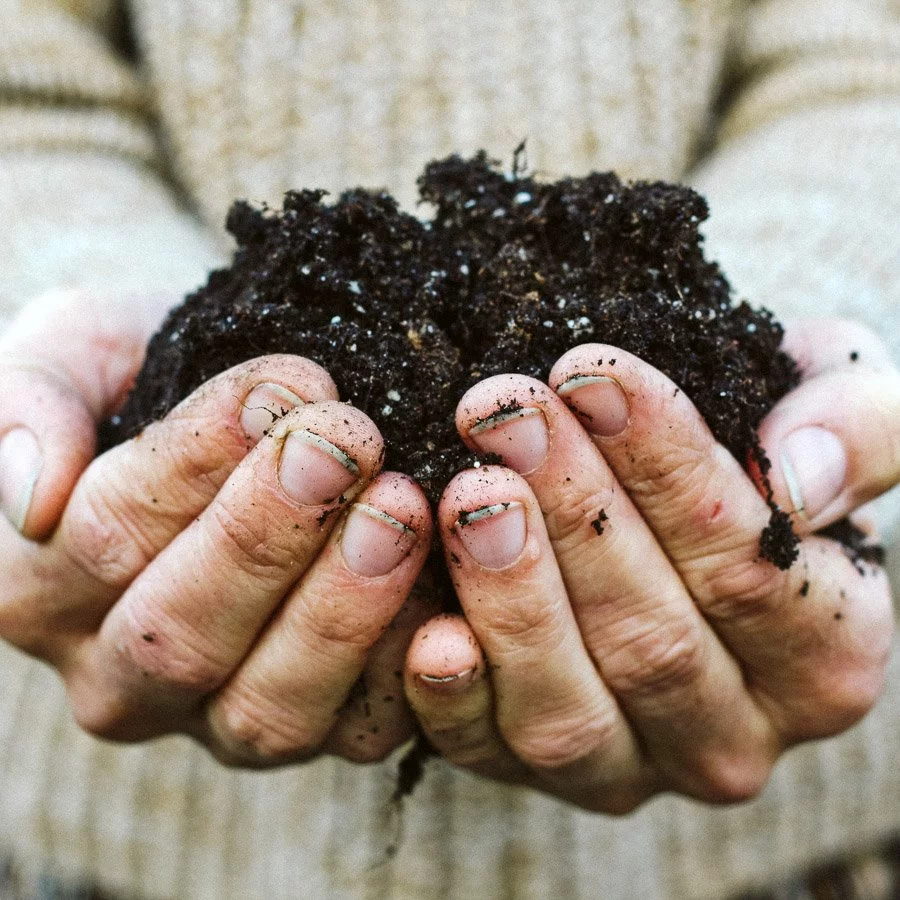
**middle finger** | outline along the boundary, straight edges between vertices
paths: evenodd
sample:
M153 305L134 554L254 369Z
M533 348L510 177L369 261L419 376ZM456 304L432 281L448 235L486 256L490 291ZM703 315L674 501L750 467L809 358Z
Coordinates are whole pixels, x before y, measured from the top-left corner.
M497 727L511 750L558 794L574 799L595 796L602 803L610 803L611 793L626 790L629 794L644 789L646 771L637 741L615 700L593 666L579 633L536 499L524 480L508 469L490 466L463 471L450 482L439 505L438 518L451 574L462 608L487 658L495 694Z

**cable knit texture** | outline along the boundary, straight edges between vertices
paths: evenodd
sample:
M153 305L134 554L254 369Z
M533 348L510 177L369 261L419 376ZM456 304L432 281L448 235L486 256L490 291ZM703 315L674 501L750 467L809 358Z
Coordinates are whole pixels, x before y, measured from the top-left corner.
M900 10L894 0L492 0L132 0L128 6L136 63L125 59L121 11L109 0L0 0L0 320L33 294L59 286L122 293L169 291L174 301L223 257L223 213L236 195L275 204L288 187L386 186L410 206L415 178L428 158L483 147L502 159L526 136L531 166L551 177L613 167L626 176L692 179L710 199L709 245L741 294L788 315L842 313L865 319L900 350L900 183ZM660 798L625 820L589 815L537 794L494 785L434 763L406 809L399 854L388 861L385 848L397 831L387 803L394 784L391 764L360 769L332 759L263 775L224 770L181 737L126 748L100 743L77 731L55 674L5 646L0 648L0 842L32 876L50 860L63 871L148 900L256 898L713 898L789 873L837 850L860 846L900 826L900 657L895 653L883 701L861 725L840 738L796 749L780 764L762 798L740 808L719 811L680 799Z

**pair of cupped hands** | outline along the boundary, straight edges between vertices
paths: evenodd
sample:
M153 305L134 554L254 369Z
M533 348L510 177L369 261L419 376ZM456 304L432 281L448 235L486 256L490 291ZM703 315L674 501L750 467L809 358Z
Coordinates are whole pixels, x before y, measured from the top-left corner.
M517 374L488 378L461 398L455 419L462 441L505 462L461 472L448 485L433 520L423 492L409 477L382 469L383 441L374 422L341 400L326 370L290 354L255 358L212 379L144 433L96 458L96 425L119 407L135 377L160 307L61 293L29 304L0 341L0 533L0 636L58 669L78 723L91 734L133 742L175 732L191 735L227 765L261 767L304 761L326 752L357 762L379 761L421 729L435 749L453 764L497 780L528 785L595 811L627 812L658 791L674 791L710 802L741 801L760 792L778 755L795 743L841 732L867 713L882 686L894 620L885 573L867 565L862 575L837 543L815 534L900 480L900 376L876 335L850 322L813 321L788 329L785 347L803 369L803 383L776 406L759 429L775 497L803 538L798 561L786 572L759 557L759 537L771 514L760 488L713 437L688 397L660 372L623 350L598 344L577 346L557 361L546 384ZM438 536L463 610L461 615L442 614L419 574Z

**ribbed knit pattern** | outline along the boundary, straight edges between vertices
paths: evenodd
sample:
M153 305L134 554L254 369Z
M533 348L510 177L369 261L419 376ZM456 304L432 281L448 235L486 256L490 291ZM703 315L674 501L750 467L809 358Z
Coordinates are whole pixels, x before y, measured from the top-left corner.
M276 203L289 186L386 186L411 205L414 177L432 156L484 147L505 160L525 136L531 165L550 176L614 167L626 176L690 178L710 197L709 246L742 294L789 315L838 312L864 318L900 350L900 190L896 170L900 140L900 12L892 0L451 0L131 0L139 67L119 59L103 31L116 22L112 0L0 0L0 318L34 293L58 287L178 297L221 257L223 213L235 195ZM739 809L717 810L676 798L661 798L623 820L582 813L539 794L494 785L434 762L406 807L397 858L387 859L386 846L399 834L388 803L393 786L392 762L362 769L331 759L263 775L224 770L186 739L172 738L132 748L102 744L77 731L54 672L0 646L0 845L33 875L48 864L148 900L259 898L449 898L714 898L785 875L840 849L855 848L900 827L900 656L894 655L886 695L866 721L841 738L796 749L779 765L763 797ZM717 130L711 120L724 74L733 92Z

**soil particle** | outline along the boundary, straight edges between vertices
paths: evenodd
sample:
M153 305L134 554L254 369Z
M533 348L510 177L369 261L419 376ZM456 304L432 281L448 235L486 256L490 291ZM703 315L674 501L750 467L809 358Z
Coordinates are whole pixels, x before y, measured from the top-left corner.
M885 559L885 552L884 547L869 542L867 534L847 519L843 519L817 532L818 536L830 538L839 542L859 574L864 575L867 571L864 563L873 566L883 566Z
M760 556L770 561L780 569L787 570L799 556L799 541L792 528L790 518L787 513L776 507L772 512L769 522L764 529L760 539Z
M608 515L606 514L604 509L601 509L595 519L590 522L591 526L598 536L603 534L604 530L603 522L608 521Z
M611 171L545 183L524 172L520 152L510 173L482 153L468 160L455 156L429 164L419 180L420 195L432 215L421 219L400 211L388 193L351 189L329 204L321 190L288 191L280 211L237 201L226 224L238 244L231 267L219 270L171 314L151 342L144 367L122 411L100 429L103 449L135 435L219 371L263 354L294 353L311 358L329 370L343 398L373 417L384 437L388 465L415 477L434 504L455 471L483 462L461 443L453 421L458 398L477 381L494 374L518 372L545 380L554 362L573 345L594 341L620 346L661 370L689 395L718 439L746 466L752 460L764 468L755 430L764 416L800 380L797 366L779 349L783 330L768 312L735 300L720 267L704 257L699 227L709 213L703 197L685 187L659 182L624 183ZM797 555L788 516L774 507L773 516L760 541L760 555L786 569Z

